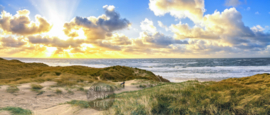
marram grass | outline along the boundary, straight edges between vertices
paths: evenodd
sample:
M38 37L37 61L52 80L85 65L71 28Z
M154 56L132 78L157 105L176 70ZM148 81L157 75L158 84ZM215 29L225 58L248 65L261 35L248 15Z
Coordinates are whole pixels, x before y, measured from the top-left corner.
M230 79L218 82L207 82L189 81L181 83L168 83L153 87L137 91L122 93L116 95L114 105L108 110L103 113L107 115L113 114L117 115L121 114L126 115L136 115L143 114L154 115L158 114L165 115L193 114L200 115L207 114L218 115L231 115L235 114L240 115L262 115L270 114L270 92L269 81L261 82L257 82L256 76L260 80L266 79L270 78L270 74L261 74L250 77L242 79ZM238 83L239 80L243 82Z
M104 68L94 68L82 66L52 67L42 63L24 63L20 61L16 60L7 60L0 58L0 84L19 84L33 82L56 81L58 86L69 86L76 85L80 84L81 85L101 80L102 81L120 81L136 79L145 79L157 81L160 79L165 82L169 82L169 81L159 76L154 75L152 72L135 68L128 67L122 66L115 66Z
M19 107L3 107L5 108L0 108L0 111L4 111L2 110L7 111L8 111L13 115L32 115L32 112L31 111L27 109L23 109Z

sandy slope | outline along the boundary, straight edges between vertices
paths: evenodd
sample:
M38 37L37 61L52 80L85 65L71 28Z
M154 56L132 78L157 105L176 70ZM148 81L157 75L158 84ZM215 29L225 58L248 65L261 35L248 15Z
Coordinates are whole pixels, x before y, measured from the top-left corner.
M81 91L77 91L77 89L69 89L74 92L73 96L72 94L68 94L65 88L58 88L62 90L64 94L56 94L55 91L57 88L54 87L49 87L55 84L55 82L45 82L40 85L44 86L43 90L46 91L42 94L38 96L36 92L31 91L30 83L22 84L17 87L21 90L17 93L13 94L6 92L6 88L9 86L1 86L0 91L0 108L3 107L9 106L20 107L26 109L30 109L34 114L35 115L89 115L89 114L93 115L97 115L101 113L100 111L97 111L93 109L82 109L78 107L69 105L70 104L60 104L63 103L73 100L87 100L85 92ZM135 80L129 80L131 81L126 81L126 85L125 88L114 92L116 93L120 93L126 91L132 91L139 90L142 88L138 88L134 85L130 84L138 82ZM0 114L10 114L7 112L3 111L2 110ZM85 87L83 88L87 89L90 87Z
M0 111L0 115L11 115L11 113L7 111Z

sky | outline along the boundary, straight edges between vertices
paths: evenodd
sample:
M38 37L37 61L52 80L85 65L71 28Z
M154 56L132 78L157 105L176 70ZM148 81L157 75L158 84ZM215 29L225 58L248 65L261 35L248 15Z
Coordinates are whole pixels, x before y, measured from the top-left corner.
M0 0L0 57L40 58L238 58L261 57L270 57L270 15L269 0L233 0Z

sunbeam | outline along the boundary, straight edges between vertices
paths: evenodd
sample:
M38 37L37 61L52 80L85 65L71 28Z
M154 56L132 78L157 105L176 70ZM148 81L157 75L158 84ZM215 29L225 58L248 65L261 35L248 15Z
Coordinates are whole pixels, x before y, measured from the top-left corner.
M68 39L68 38L63 31L64 28L63 27L64 23L69 21L74 17L74 13L76 10L76 9L80 2L80 0L37 0L30 0L31 4L32 3L42 16L46 17L53 26L51 30L47 33L50 36L56 36L60 38L65 40Z

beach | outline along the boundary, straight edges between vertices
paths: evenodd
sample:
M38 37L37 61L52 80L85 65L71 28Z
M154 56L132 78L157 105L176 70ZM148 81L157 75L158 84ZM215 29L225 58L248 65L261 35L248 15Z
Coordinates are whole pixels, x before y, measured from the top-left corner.
M135 67L119 66L120 65L101 68L96 68L77 65L67 66L49 66L43 63L27 63L17 60L8 60L0 58L1 67L0 68L0 97L0 115L20 114L29 115L46 115L50 114L65 115L86 115L90 114L98 115L125 114L129 115L136 114L147 114L151 115L160 114L266 114L270 112L269 98L264 98L270 96L270 73L257 74L252 76L238 77L234 77L225 79L215 78L205 78L201 77L195 78L178 78L174 77L175 81L171 82L164 77L159 75L155 75L153 72ZM111 103L100 106L92 103L102 103ZM109 86L110 92L108 95L104 96ZM97 90L104 86L106 90Z

